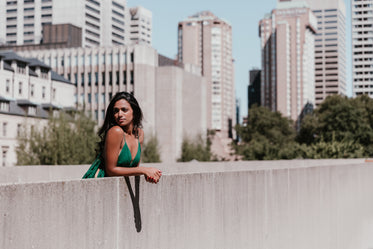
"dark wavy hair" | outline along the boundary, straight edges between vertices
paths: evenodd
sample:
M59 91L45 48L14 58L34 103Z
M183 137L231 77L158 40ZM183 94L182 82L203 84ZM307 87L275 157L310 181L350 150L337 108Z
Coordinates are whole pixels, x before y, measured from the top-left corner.
M100 137L100 141L98 144L98 149L97 153L103 152L107 131L113 126L117 125L114 116L114 106L117 101L121 99L125 99L130 105L133 111L133 133L138 137L138 128L142 128L142 124L143 114L141 109L137 101L133 95L127 92L119 92L114 95L109 104L107 108L105 117L104 122L100 129L98 131L98 136Z

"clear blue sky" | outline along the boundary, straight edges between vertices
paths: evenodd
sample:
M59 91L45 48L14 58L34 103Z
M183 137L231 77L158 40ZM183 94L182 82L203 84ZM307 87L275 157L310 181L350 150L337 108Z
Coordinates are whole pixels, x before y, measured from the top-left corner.
M232 25L233 35L233 56L235 60L235 76L236 98L240 100L241 109L240 113L241 117L247 115L247 89L249 82L249 70L261 67L260 48L260 40L258 34L258 21L263 18L266 13L270 13L272 9L276 8L277 0L266 0L252 1L232 0L228 1L216 0L188 0L184 1L166 0L127 0L127 7L134 7L140 5L152 11L153 17L153 47L161 54L171 58L175 58L177 53L177 28L178 22L184 20L189 16L201 11L209 10L220 18L224 19ZM348 95L351 96L351 66L350 17L350 0L344 0L346 5L346 16L347 42L346 46L347 52L347 73Z

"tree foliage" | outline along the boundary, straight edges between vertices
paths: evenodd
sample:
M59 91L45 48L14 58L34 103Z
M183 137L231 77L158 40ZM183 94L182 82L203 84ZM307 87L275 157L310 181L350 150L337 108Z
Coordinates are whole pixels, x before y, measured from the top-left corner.
M159 150L159 146L157 137L152 135L149 139L148 138L145 144L144 142L142 153L141 160L146 163L156 163L161 162Z
M194 160L201 161L210 161L212 157L211 148L210 150L211 144L209 137L208 136L206 140L203 139L201 135L200 135L192 139L186 137L183 139L182 146L181 151L182 149L181 156L178 160L180 162L186 162Z
M268 109L263 107L254 107L249 110L248 124L244 126L237 125L236 130L242 141L234 146L237 154L242 155L244 160L266 160L300 158L346 158L369 157L373 156L373 99L364 95L357 98L351 99L337 95L333 95L326 98L324 102L310 114L306 115L302 121L298 134L293 126L293 121L281 116L279 112L272 112Z
M98 140L95 130L95 122L89 118L82 112L78 112L72 115L60 111L59 117L50 117L47 127L28 127L24 126L18 138L18 147L16 148L17 160L17 165L63 165L88 164L92 162L95 157L95 148Z

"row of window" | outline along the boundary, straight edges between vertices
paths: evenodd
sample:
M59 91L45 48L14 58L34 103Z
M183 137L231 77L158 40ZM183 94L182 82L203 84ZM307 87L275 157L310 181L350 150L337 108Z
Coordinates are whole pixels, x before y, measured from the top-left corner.
M52 68L57 68L61 66L63 67L66 66L83 66L98 65L99 63L104 65L109 64L107 65L116 64L121 64L120 62L122 59L123 64L127 64L127 55L125 51L121 56L119 53L101 54L101 58L99 61L99 54L91 55L91 54L84 56L86 55L81 55L80 57L76 55L74 57L70 56L66 56L66 60L64 57L60 58L54 57L52 61L50 57L46 58L44 58L44 62L48 65L52 65ZM133 63L134 61L134 55L132 52L130 55L130 62Z
M5 92L8 94L10 94L10 88L11 88L10 84L10 80L8 79L7 78L5 88ZM23 86L24 88L23 82L19 82L18 85L18 94L21 95L23 94ZM35 96L35 86L36 85L32 84L30 86L30 96L33 97ZM45 99L46 97L46 87L44 86L42 86L42 98ZM52 97L54 100L56 95L56 91L55 87L52 91Z
M95 71L94 76L94 81L95 86L97 86L99 82L99 73ZM87 73L88 83L87 81L88 86L91 86L92 82L92 73ZM81 73L81 80L80 82L82 87L85 85L85 78L86 78L84 73ZM123 84L126 85L127 83L127 71L123 71ZM130 70L130 84L134 84L134 72ZM113 76L112 72L109 72L109 79L108 84L113 86L113 82L112 77ZM102 85L105 85L105 76L105 72L101 72ZM116 85L119 85L119 80L120 76L119 75L119 71L117 71L115 75L116 75ZM78 75L76 72L74 75L74 79L75 85L78 85ZM70 82L71 80L71 74L67 74L67 77Z

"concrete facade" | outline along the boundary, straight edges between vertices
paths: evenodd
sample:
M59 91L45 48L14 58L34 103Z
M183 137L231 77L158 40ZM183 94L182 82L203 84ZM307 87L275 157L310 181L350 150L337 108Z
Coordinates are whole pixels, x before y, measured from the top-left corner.
M277 9L274 9L271 14L266 15L259 23L259 35L261 38L262 62L261 87L261 105L265 106L274 111L278 111L295 121L307 103L315 104L314 51L314 35L317 29L317 19L305 3L299 2L279 2Z
M373 96L373 0L366 0L362 1L356 0L351 0L352 38L352 67L353 87L352 89L354 98L359 95L366 94L372 98Z
M164 174L157 185L146 183L142 177L137 180L131 176L128 182L122 177L86 180L78 180L88 166L42 167L17 167L0 169L0 181L9 176L8 183L0 184L0 247L9 249L30 248L48 249L71 248L103 249L108 248L151 248L160 249L175 248L196 249L239 248L268 249L365 249L373 247L372 188L373 164L359 160L299 160L264 162L183 163L177 164L148 164L161 168ZM23 176L39 183L25 183L25 179L19 183L13 184L11 178ZM34 175L35 179L30 179L30 175Z

